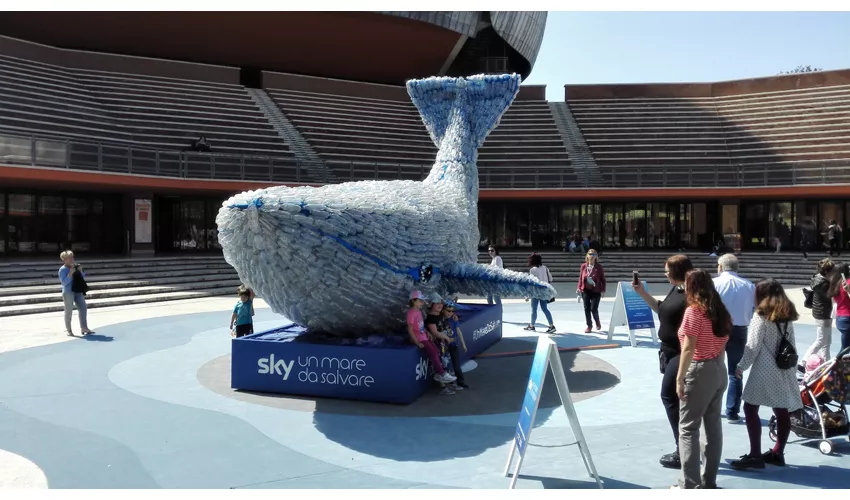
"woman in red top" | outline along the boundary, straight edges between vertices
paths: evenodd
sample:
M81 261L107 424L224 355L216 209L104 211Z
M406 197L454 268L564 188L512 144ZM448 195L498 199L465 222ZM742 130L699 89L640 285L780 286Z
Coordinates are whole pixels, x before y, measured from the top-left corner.
M598 255L596 250L592 249L586 253L586 262L582 264L577 289L577 294L581 294L583 301L587 328L584 333L590 333L592 330L591 315L595 321L597 330L602 330L598 311L600 300L604 296L606 289L606 281L603 267L598 262Z
M841 335L841 347L839 352L843 351L850 346L850 281L850 264L843 264L837 268L831 278L829 293L836 305L836 313L835 324Z
M680 450L682 466L682 476L677 487L685 489L705 488L716 489L716 479L722 452L722 432L721 413L723 406L723 396L728 384L728 377L725 362L725 346L732 327L731 317L715 288L710 273L696 268L688 274L685 281L685 290L687 306L678 334L682 346L677 377L677 393L680 399ZM700 475L700 424L705 426L706 438L704 472Z

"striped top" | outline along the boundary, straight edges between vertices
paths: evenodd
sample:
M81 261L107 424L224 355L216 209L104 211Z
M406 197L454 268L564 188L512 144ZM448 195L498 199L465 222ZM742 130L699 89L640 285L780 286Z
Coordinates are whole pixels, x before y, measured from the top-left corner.
M692 307L688 307L685 312L683 318L678 334L681 346L684 347L684 340L685 336L691 337L696 339L696 344L694 357L694 361L701 361L716 358L720 353L724 352L728 336L724 337L718 337L714 335L711 321L704 312Z

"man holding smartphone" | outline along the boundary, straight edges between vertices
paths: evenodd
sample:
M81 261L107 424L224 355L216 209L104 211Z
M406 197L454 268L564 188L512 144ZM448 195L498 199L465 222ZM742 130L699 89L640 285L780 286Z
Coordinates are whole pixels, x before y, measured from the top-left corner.
M755 310L755 286L748 280L741 278L737 273L739 266L738 258L733 254L726 254L718 259L717 276L713 281L716 289L732 318L733 326L729 339L725 347L729 380L726 402L726 415L728 423L741 423L740 412L743 387L743 381L736 376L736 368L743 355L746 344L748 327Z

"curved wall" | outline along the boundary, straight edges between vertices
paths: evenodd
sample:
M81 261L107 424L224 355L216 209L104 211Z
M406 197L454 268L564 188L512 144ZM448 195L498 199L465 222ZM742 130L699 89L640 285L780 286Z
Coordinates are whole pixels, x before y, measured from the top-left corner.
M420 21L366 12L5 12L0 18L0 34L61 48L285 72L372 82L402 84L406 79L437 74L454 48L460 35L452 30Z

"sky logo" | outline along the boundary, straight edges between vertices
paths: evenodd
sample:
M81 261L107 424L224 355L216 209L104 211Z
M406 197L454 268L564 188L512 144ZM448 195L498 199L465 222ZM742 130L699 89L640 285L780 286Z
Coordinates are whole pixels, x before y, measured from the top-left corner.
M417 363L415 368L416 378L417 382L423 378L427 378L428 374L429 364L428 360L424 359L425 358L420 357L419 362Z
M282 376L284 381L287 381L294 364L294 360L290 360L288 363L281 359L276 361L273 353L267 358L260 358L258 361L258 374L269 374Z

